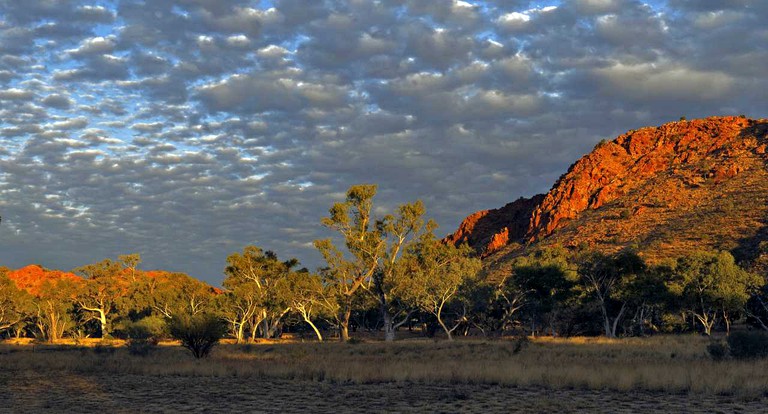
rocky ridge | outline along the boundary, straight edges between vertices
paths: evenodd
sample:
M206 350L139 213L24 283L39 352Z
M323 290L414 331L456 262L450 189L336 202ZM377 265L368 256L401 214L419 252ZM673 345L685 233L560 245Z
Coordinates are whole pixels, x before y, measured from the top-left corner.
M673 255L690 248L717 248L747 252L765 239L768 214L768 161L767 146L768 120L756 120L743 117L713 117L704 119L674 122L630 131L609 142L600 142L594 150L574 163L546 194L518 200L499 209L476 212L465 219L456 231L444 240L454 243L467 242L485 257L488 265L501 265L510 257L521 254L532 246L558 244L567 247L584 246L609 251L628 246L636 247L647 256Z

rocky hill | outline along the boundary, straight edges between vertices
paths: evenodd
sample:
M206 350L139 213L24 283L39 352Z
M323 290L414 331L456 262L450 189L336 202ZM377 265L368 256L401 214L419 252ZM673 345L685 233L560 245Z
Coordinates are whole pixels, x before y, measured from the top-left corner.
M485 257L486 267L491 273L503 271L511 258L521 255L534 246L561 245L568 248L585 247L608 252L632 245L649 260L676 256L693 249L727 249L743 260L754 260L759 253L759 243L768 239L768 119L757 120L740 117L714 117L698 120L674 122L659 126L630 131L609 142L600 142L594 150L573 164L548 193L527 199L520 199L499 209L477 212L467 217L456 232L445 239L456 244L466 241Z
M45 269L38 265L32 264L19 269L8 271L8 277L15 283L18 288L23 289L34 295L39 295L46 281L55 282L59 280L69 280L76 284L82 283L82 279L78 276L72 273L65 272L58 270L53 270Z

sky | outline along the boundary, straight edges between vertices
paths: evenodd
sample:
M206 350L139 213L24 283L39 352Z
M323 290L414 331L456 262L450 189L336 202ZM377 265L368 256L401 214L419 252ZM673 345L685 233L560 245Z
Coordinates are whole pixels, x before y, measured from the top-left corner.
M0 265L16 268L32 263L64 270L121 254L140 252L145 268L181 271L219 285L227 255L251 244L276 252L281 258L296 257L308 268L323 265L311 241L333 235L319 221L353 183L377 183L376 214L386 213L399 204L422 199L441 236L453 231L467 214L547 191L566 168L600 141L631 129L686 118L741 114L760 118L768 114L768 2L763 0L566 0L562 1L352 0L148 0L144 1L0 0Z

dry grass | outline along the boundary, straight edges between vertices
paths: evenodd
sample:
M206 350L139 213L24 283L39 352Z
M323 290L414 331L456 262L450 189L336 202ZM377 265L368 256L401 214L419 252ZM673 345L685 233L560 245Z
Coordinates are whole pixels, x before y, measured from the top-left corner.
M222 345L215 350L212 359L193 361L185 350L172 346L161 347L148 357L131 357L125 349L99 350L60 345L38 345L34 347L5 345L0 350L3 366L11 370L150 375L265 377L280 379L323 381L347 383L403 382L461 384L496 384L512 386L540 386L559 389L568 388L599 390L633 390L759 396L768 392L768 361L712 361L704 351L709 339L694 336L666 336L644 339L609 340L604 338L536 339L515 355L515 342L511 340L439 342L422 340L405 341L388 344L377 342L357 344L322 343L289 343L265 342L247 345Z
M686 400L695 395L695 400L720 404L725 401L741 404L763 404L768 390L768 361L739 362L735 361L714 362L707 357L705 349L708 339L694 336L670 336L644 339L608 340L603 338L535 339L519 353L515 353L515 342L510 340L441 342L412 340L388 344L377 342L354 344L324 343L263 343L248 345L224 345L216 348L211 359L196 361L178 346L163 346L147 357L133 357L123 348L90 348L60 345L42 345L30 346L6 344L0 346L0 364L6 383L13 383L15 378L26 378L31 388L47 379L59 377L86 378L108 378L112 381L132 381L129 387L139 387L135 383L186 382L192 388L200 385L232 387L257 382L265 386L279 386L285 391L294 386L297 399L305 386L338 389L364 396L370 390L375 394L382 389L432 390L429 398L477 401L477 392L493 388L502 393L540 393L545 389L574 396L636 396L637 401ZM531 409L564 408L544 398Z

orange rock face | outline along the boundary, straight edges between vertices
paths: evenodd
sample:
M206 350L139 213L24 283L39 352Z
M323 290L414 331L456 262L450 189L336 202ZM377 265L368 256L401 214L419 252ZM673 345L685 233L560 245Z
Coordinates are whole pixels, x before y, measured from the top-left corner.
M64 272L57 270L47 270L37 265L29 265L17 270L13 270L8 273L9 278L13 281L19 289L23 289L34 295L39 296L41 288L46 281L53 282L62 279L68 279L79 283L83 281L80 277L72 273Z
M713 117L699 120L675 122L628 132L609 142L599 144L595 149L572 165L547 194L528 200L522 199L496 210L481 211L467 217L456 232L445 239L456 244L465 241L486 255L502 250L511 243L535 243L551 236L566 244L586 241L593 244L616 245L615 239L629 244L647 236L647 232L684 210L703 215L701 208L711 208L705 213L712 217L729 217L736 227L755 225L715 204L741 203L757 219L765 206L761 201L768 193L768 183L762 184L767 173L766 137L768 120L754 120L741 117ZM568 237L560 230L568 227ZM741 205L728 207L736 211ZM754 194L742 197L748 191Z
M734 117L723 117L670 123L659 127L645 128L622 135L613 141L600 146L574 164L565 175L560 178L533 213L527 235L532 239L545 237L586 209L596 209L627 193L656 174L674 167L693 164L703 160L713 159L713 170L704 173L706 178L724 179L733 177L741 171L738 157L758 153L758 142L740 139L743 131L751 127L764 131L768 124L744 118Z
M541 201L545 195L537 195L529 199L521 198L498 209L485 210L474 213L464 220L456 232L446 237L445 241L457 245L463 243L467 243L483 255L487 255L507 245L510 240L519 240L526 234L532 212Z

